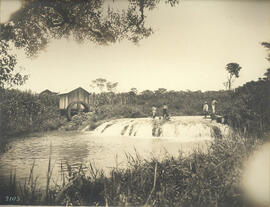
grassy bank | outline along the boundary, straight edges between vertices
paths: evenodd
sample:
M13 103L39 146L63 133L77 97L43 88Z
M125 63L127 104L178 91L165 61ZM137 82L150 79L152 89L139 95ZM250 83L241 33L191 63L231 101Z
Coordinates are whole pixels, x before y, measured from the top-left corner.
M48 169L47 180L48 188L44 191L40 191L36 183L36 179L30 174L29 179L23 184L18 184L15 172L10 178L10 182L3 187L0 193L2 195L1 204L48 205L83 205L138 206L142 205L155 206L233 206L239 207L244 206L243 196L240 183L244 163L259 144L259 141L251 141L241 137L237 136L227 139L218 139L213 142L207 153L196 151L185 157L180 154L176 157L167 156L161 161L154 158L150 160L145 160L139 156L133 157L127 156L130 166L126 169L113 168L109 176L105 176L102 170L96 169L92 166L84 167L73 169L67 165L68 172L58 174L62 179L62 186L49 187L52 182L50 177L51 167L49 163ZM13 195L19 197L19 201L6 201L6 196Z

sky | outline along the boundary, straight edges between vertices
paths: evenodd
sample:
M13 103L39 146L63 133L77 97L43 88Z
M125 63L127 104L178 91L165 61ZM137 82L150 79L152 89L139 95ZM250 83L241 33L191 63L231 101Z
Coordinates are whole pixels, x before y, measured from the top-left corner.
M80 86L91 92L90 84L93 79L104 78L113 82L119 82L118 92L126 92L135 86L140 92L147 89L152 90L163 88L170 90L199 90L204 91L225 89L223 84L226 80L227 74L225 67L229 62L237 62L241 67L240 76L234 83L234 87L240 86L249 81L256 80L263 75L270 66L266 58L269 51L261 46L261 42L270 41L270 1L233 0L182 0L178 6L172 8L168 5L160 4L158 8L148 13L146 21L155 31L150 37L141 41L138 45L125 41L109 46L99 46L90 42L79 44L71 39L51 40L50 45L35 58L26 58L21 51L16 51L18 59L18 66L22 66L25 74L29 74L30 78L20 89L40 92L46 89L63 94ZM20 2L16 0L1 0L1 22L7 22L10 14L20 7Z

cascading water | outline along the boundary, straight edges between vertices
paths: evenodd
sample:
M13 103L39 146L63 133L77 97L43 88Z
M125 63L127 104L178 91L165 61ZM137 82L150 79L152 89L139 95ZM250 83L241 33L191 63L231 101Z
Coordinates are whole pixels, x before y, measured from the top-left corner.
M29 171L35 162L35 168L34 172L39 176L39 182L45 190L47 180L48 162L49 156L54 167L52 176L56 183L60 171L65 170L62 166L66 163L73 167L77 167L83 164L88 167L90 162L98 169L103 169L108 175L112 168L117 166L123 168L129 167L129 164L126 155L130 155L134 157L138 155L144 159L149 159L153 158L161 160L169 153L172 156L178 156L180 151L182 155L187 155L191 153L195 150L203 151L208 149L209 143L214 137L227 136L230 131L226 125L219 124L214 121L197 116L183 116L179 117L171 117L170 121L148 118L120 119L109 121L99 126L95 131L87 132L69 132L57 131L46 133L41 136L36 136L30 137L24 140L20 139L13 141L9 150L0 156L0 184L10 179L10 172L16 168L16 175L18 180L23 184L29 176Z
M214 137L227 136L230 130L226 125L220 124L215 122L208 119L204 119L200 116L195 117L193 116L183 116L179 117L172 117L169 121L165 121L161 119L143 118L130 118L113 120L102 124L93 133L97 135L108 136L127 136L136 137L151 138L155 137L164 138L172 138L181 139L181 141L204 140L210 140Z

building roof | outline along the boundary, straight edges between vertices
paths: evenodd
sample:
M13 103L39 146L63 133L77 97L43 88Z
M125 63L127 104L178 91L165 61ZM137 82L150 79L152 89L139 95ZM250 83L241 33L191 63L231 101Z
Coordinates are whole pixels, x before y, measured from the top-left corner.
M79 87L67 93L63 93L58 95L60 96L67 95L75 92L79 90L83 91L83 92L88 94L89 96L90 94L90 93L81 87Z
M41 92L40 91L40 95L49 94L58 94L55 92L53 92L48 89L45 90Z

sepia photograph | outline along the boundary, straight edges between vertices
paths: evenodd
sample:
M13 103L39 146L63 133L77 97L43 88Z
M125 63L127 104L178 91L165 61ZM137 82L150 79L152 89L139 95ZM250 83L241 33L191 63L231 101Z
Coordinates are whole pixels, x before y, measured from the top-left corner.
M0 0L0 206L107 206L182 207L270 207L270 0Z

